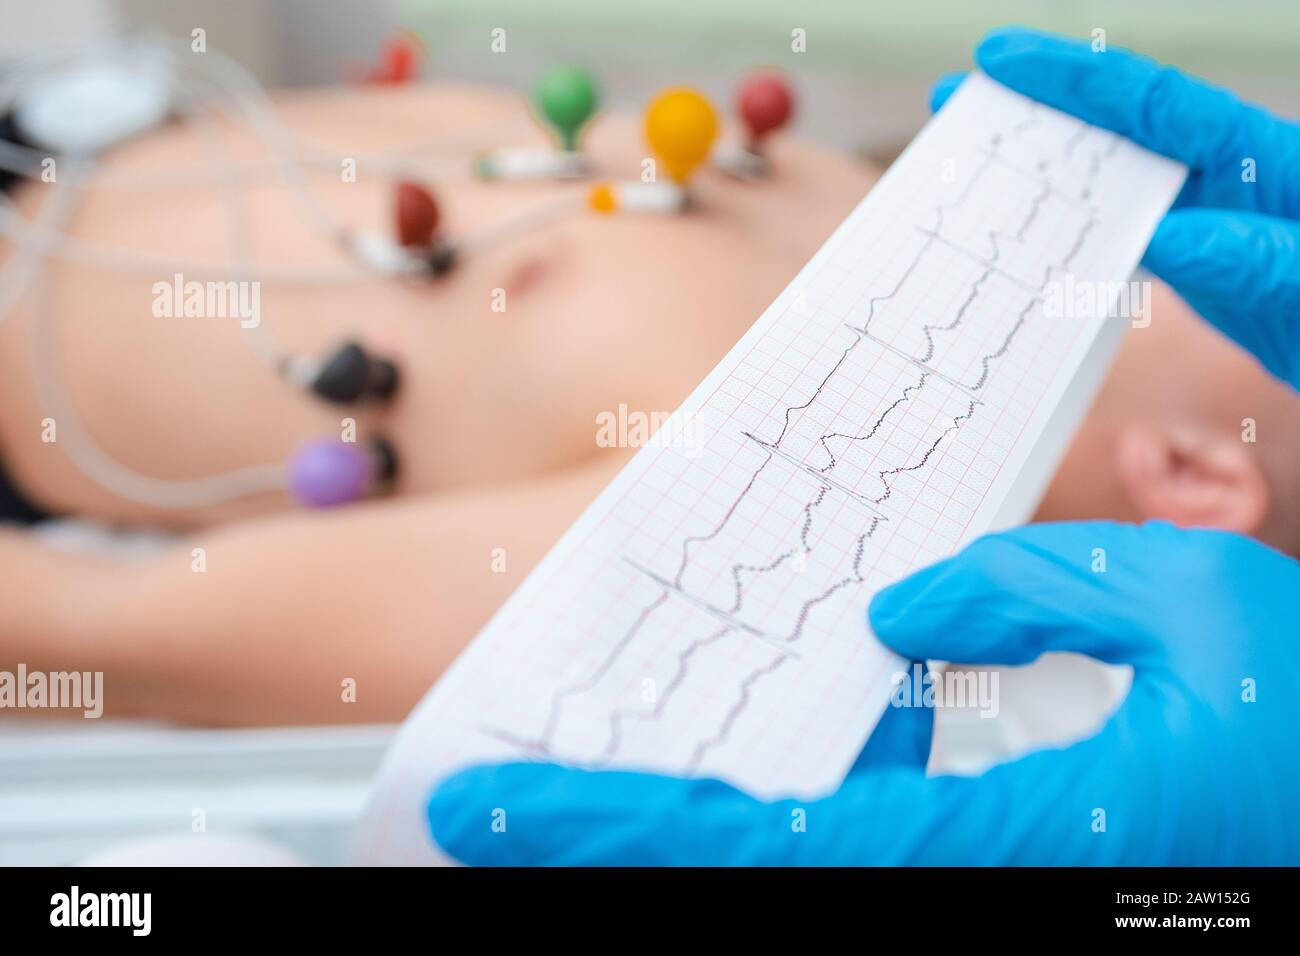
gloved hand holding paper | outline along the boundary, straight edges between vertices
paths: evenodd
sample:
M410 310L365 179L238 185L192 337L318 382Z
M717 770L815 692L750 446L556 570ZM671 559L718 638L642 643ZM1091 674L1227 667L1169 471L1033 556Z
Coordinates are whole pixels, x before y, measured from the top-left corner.
M363 861L437 861L424 810L438 781L471 764L523 759L719 778L759 798L816 797L838 787L885 709L902 660L864 633L863 614L874 593L911 571L950 555L980 534L1026 518L1050 476L1101 375L1134 301L1128 280L1159 220L1183 185L1184 167L972 74L880 182L662 430L665 438L644 448L571 529L418 707L391 752L359 846ZM510 830L509 807L484 807L482 826Z

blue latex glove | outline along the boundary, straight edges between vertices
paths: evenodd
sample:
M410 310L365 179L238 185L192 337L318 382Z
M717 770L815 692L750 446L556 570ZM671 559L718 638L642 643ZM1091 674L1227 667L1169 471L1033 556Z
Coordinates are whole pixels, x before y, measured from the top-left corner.
M1256 356L1275 375L1300 389L1300 186L1300 127L1219 89L1147 58L1121 49L1094 54L1089 44L1024 29L1012 28L991 32L974 52L977 65L1003 85L1101 127L1117 132L1149 149L1187 164L1191 174L1173 209L1159 225L1144 256L1144 265L1178 292L1201 315ZM962 78L956 74L941 79L932 93L932 107L939 108ZM1243 161L1254 160L1255 182L1243 182Z
M1067 749L1038 752L975 777L928 777L916 766L853 772L839 791L821 800L761 802L723 783L620 772L594 773L539 764L474 767L448 779L433 795L428 811L435 840L455 856L472 864L1191 864L1300 862L1300 751L1294 744L1300 683L1300 644L1294 601L1300 590L1300 564L1248 538L1215 531L1181 531L1161 522L1139 526L1093 522L1032 526L980 539L958 555L881 592L871 604L870 618L878 637L906 657L1022 665L1046 651L1075 651L1135 668L1133 689L1098 735ZM500 806L507 812L507 831L494 833L492 811ZM1106 548L1107 571L1093 573L1093 550ZM806 832L792 832L795 810L806 810Z

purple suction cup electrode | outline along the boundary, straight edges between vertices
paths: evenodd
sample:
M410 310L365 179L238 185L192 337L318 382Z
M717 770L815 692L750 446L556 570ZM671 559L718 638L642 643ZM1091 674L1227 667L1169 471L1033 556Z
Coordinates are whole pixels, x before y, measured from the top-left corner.
M289 465L289 490L298 501L305 506L314 508L329 507L356 501L365 497L374 478L375 461L364 447L329 439L307 443L296 452Z

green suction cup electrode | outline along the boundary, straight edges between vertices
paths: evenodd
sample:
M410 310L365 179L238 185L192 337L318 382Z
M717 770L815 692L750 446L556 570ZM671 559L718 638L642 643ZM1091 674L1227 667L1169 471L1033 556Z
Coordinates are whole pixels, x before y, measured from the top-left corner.
M596 86L590 74L576 67L564 66L550 69L541 78L536 89L535 98L537 106L543 116L558 131L563 149L567 151L576 151L580 131L594 113L598 99Z

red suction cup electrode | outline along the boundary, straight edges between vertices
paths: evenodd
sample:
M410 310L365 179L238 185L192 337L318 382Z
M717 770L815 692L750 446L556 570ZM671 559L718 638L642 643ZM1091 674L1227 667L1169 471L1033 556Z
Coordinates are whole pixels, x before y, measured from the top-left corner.
M784 77L776 73L766 72L751 75L743 80L736 92L735 107L746 127L748 135L748 146L753 151L757 151L766 136L788 124L794 111L794 98L792 90Z
M422 248L431 246L440 220L440 210L430 190L418 183L407 181L398 181L395 188L395 215L398 244L406 248Z

